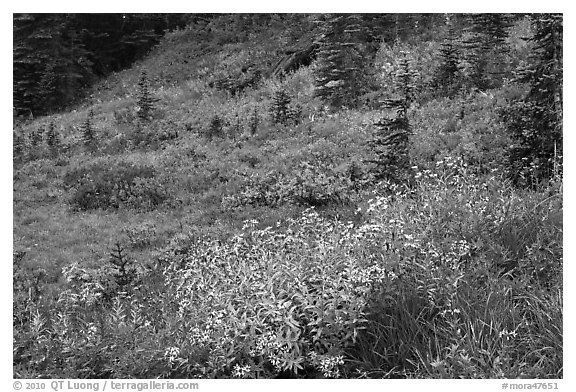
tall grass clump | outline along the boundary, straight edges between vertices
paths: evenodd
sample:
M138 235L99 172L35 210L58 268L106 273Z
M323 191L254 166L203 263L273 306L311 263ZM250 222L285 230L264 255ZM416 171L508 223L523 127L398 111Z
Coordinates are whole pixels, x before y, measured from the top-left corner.
M510 186L502 186L503 180L496 176L480 178L475 176L462 160L449 157L437 163L436 171L426 170L416 172L418 192L393 196L394 202L382 197L368 207L370 219L385 235L381 242L394 251L390 256L380 251L382 260L398 260L399 284L381 288L373 298L368 326L363 332L353 355L368 373L423 378L477 378L562 377L562 219L562 193L524 194Z

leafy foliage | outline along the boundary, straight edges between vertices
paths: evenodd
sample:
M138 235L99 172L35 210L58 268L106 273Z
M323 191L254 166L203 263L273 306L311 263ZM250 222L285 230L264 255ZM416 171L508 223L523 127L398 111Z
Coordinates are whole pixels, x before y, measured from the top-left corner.
M148 166L139 166L120 161L116 164L106 164L102 162L88 165L68 172L64 178L64 184L73 190L73 194L70 203L80 210L103 209L127 207L146 209L154 209L169 198L162 186L154 177L154 169Z

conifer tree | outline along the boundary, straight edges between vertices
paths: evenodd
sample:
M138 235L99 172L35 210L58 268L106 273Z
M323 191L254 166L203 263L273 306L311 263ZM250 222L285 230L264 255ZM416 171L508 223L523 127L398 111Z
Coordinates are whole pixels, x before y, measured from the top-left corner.
M318 43L317 65L315 71L316 94L333 108L354 107L358 105L360 96L367 91L370 72L369 67L371 56L369 52L370 45L366 43L366 37L371 35L362 16L357 14L347 15L337 14L329 16L325 19L320 21L321 33Z
M460 71L458 67L460 56L457 45L455 36L455 32L451 25L449 26L446 38L444 40L441 45L440 53L441 57L441 63L436 73L433 87L441 94L445 96L453 96L459 89L459 83L461 79Z
M25 145L25 141L21 134L20 133L13 130L13 158L17 158L21 157L24 152Z
M208 128L207 132L207 136L210 140L216 137L222 137L223 135L223 131L224 123L220 116L216 115L214 115L211 119Z
M471 85L482 90L492 88L501 87L506 70L508 50L506 42L510 25L510 17L506 14L472 14L467 17L468 27L465 29L469 37L463 41L464 56L469 68L468 76L470 80Z
M258 127L260 121L258 111L256 107L254 107L254 109L249 119L248 126L251 135L253 136L257 133Z
M395 88L401 100L401 103L404 107L404 112L408 111L408 108L415 98L415 93L416 87L414 83L414 80L417 75L405 53L401 53L402 56L399 60L399 67L395 76Z
M509 172L514 183L520 186L533 186L562 172L561 158L563 151L563 97L563 55L562 51L563 41L563 20L561 14L541 14L531 16L536 31L531 40L534 44L532 64L519 72L518 82L528 84L529 90L524 98L513 103L502 112L503 118L514 141L509 151Z
M54 122L51 121L48 126L48 128L46 132L46 143L49 149L53 155L56 155L60 147L60 138L55 126Z
M400 62L395 82L396 97L386 100L384 104L387 109L391 109L396 115L392 118L383 118L374 124L375 128L374 134L368 143L374 158L368 162L375 164L374 177L378 180L385 179L395 184L410 185L413 179L413 174L411 168L409 154L411 129L407 115L408 108L413 99L414 86L413 81L415 74L408 59L404 57Z
M42 140L43 128L39 128L39 129L31 131L28 136L29 142L31 148L34 149L39 146Z
M242 124L240 118L240 117L237 112L235 115L234 122L232 125L232 137L234 137L238 136L242 134Z
M96 146L96 134L94 126L94 113L91 108L85 121L81 127L82 137L83 142L85 147L89 150L94 150Z
M110 254L109 262L113 265L114 271L113 275L117 284L122 288L132 283L135 279L137 274L134 265L133 261L127 255L124 247L118 242L116 242L112 251Z
M149 87L149 81L147 77L146 71L142 71L140 79L138 83L138 87L139 87L137 104L138 106L138 117L142 120L146 121L150 121L152 113L154 109L154 104L159 100L152 96Z
M272 104L270 110L271 115L273 123L287 125L289 122L292 116L290 108L291 99L285 89L281 88L276 91L272 99Z

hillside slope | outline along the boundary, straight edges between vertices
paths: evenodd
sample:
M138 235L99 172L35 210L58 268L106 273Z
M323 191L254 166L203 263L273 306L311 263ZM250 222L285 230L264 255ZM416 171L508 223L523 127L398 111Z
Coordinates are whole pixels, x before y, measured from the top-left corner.
M561 177L529 190L514 187L505 174L510 137L499 113L525 92L526 86L509 83L490 90L469 89L446 98L430 87L440 63L441 42L424 35L378 46L372 66L376 82L357 108L331 109L316 93L317 60L284 76L271 75L276 64L296 49L308 45L317 30L312 17L289 16L258 21L239 30L227 19L168 33L144 60L95 84L92 96L70 112L58 113L16 125L14 152L14 377L106 378L273 377L562 378L562 198ZM393 112L381 103L393 97L402 59L408 59L414 70L415 97L406 111L410 129L409 161L412 181L407 188L376 177L377 152L371 147L378 124ZM528 21L518 19L507 39L514 62L525 61L531 46L517 37L531 31Z

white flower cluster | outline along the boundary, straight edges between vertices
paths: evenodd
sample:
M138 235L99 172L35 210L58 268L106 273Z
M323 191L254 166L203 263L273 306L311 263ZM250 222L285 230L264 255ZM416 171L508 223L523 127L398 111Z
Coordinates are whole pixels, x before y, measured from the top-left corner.
M262 355L268 352L275 351L280 349L280 344L277 339L273 332L269 331L261 335L256 342L255 350L257 354Z
M329 378L340 378L340 373L339 366L344 364L343 356L326 356L321 358L319 362L319 370L321 370L324 377Z
M384 196L380 196L375 199L368 200L369 206L367 210L368 213L375 211L381 211L387 209L389 206L389 198Z
M93 343L93 342L97 341L97 334L98 330L97 326L93 323L89 323L87 324L86 333L86 338L89 343Z
M175 362L179 357L180 353L180 349L177 347L168 347L165 352L164 356L168 361L171 364Z
M499 337L504 339L509 340L513 338L516 338L517 334L515 330L513 331L508 331L506 328L499 333Z
M241 365L237 364L233 367L232 374L233 378L243 378L250 374L251 369L250 365L239 366Z
M277 371L283 370L281 366L284 361L283 360L289 353L289 349L286 345L282 345L278 340L276 335L272 331L268 331L261 335L256 342L256 347L250 351L250 355L258 355L263 356L270 360L271 363Z
M459 240L461 241L457 241L453 246L454 250L461 256L468 255L470 252L471 247L469 243L465 240Z
M453 315L461 313L459 309L445 309L439 313L440 315L440 316L444 317L448 314Z
M203 345L209 343L211 340L211 336L210 331L209 331L202 329L202 330L196 326L190 328L189 332L189 336L190 336L194 344L198 344Z

